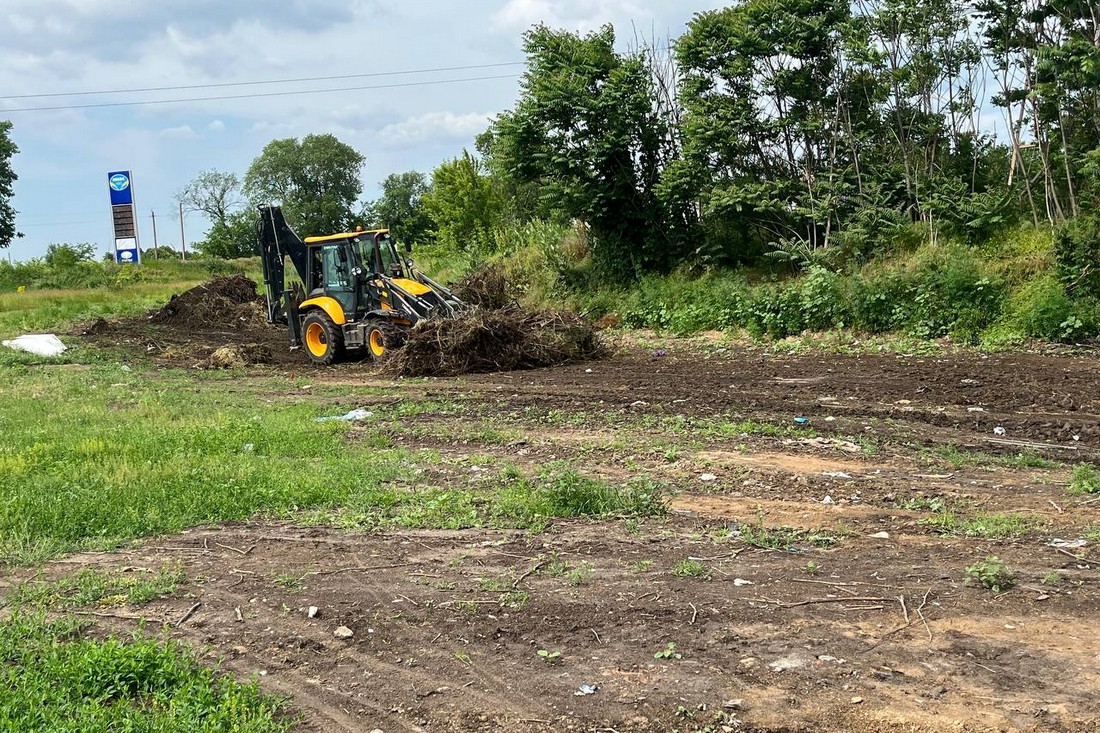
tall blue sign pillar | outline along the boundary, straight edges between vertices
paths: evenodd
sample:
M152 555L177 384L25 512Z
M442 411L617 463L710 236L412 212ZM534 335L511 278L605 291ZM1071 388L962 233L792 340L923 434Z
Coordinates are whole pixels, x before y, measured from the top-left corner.
M113 230L115 246L115 255L117 263L140 263L140 255L136 214L131 171L109 171L108 180L113 221Z

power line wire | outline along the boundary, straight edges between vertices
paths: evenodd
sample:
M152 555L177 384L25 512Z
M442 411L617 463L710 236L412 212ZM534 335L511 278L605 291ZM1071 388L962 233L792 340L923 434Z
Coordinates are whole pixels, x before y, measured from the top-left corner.
M90 91L63 92L0 96L0 99L13 100L119 94L168 91L175 91L214 88L224 88L276 84L347 80L352 79L447 72L494 68L522 65L526 62L503 62L488 64L444 67L344 75L294 78L201 84Z
M399 83L393 84L345 87L326 89L300 90L249 94L155 100L141 100L122 102L108 102L77 105L64 105L39 107L5 108L0 107L0 113L72 110L183 103L302 95L412 87L518 78L520 74L503 75Z

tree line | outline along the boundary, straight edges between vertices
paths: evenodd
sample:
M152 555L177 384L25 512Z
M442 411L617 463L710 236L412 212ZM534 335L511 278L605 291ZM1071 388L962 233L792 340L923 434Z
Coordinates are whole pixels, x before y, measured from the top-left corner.
M1086 0L745 0L695 15L680 38L632 44L622 51L611 26L583 35L536 25L523 36L527 65L515 107L498 115L471 150L426 174L411 170L386 177L378 200L360 203L363 155L329 134L271 141L244 174L204 172L179 194L183 204L206 213L213 225L201 247L210 255L235 256L254 251L250 202L279 201L302 234L335 232L357 224L390 227L403 239L486 253L501 247L502 233L539 221L583 230L593 272L606 279L631 279L680 267L729 267L772 259L836 267L873 258L916 230L924 237L980 243L1019 223L1057 228L1086 270L1100 247L1100 4ZM4 182L0 175L0 235L5 234Z

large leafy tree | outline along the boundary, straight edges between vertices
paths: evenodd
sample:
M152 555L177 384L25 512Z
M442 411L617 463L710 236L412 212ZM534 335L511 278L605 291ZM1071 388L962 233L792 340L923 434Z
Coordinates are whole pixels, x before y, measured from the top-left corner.
M451 248L464 251L490 249L493 243L493 231L500 225L504 212L505 201L495 180L486 173L479 159L464 151L461 157L443 163L433 171L431 188L424 198L425 211L433 223L435 236L439 242Z
M16 237L23 236L15 229L15 211L11 204L11 199L14 194L14 183L18 178L11 164L12 157L18 152L18 148L11 139L10 134L12 127L11 121L0 121L0 248L7 248Z
M381 184L382 194L378 199L369 203L364 209L364 217L371 226L389 228L397 239L411 243L425 243L429 237L432 226L430 218L424 210L423 199L429 188L426 176L417 170L389 175Z
M524 34L527 65L517 106L495 120L493 150L506 174L520 182L536 183L546 206L587 223L592 231L592 250L597 264L605 273L629 277L646 270L666 268L672 258L667 217L656 194L662 165L661 152L666 133L656 112L654 84L650 66L643 55L624 55L615 51L615 31L609 26L585 36L552 30L541 24Z
M236 174L209 170L201 173L177 194L177 200L187 208L205 213L211 224L204 240L196 243L196 247L205 255L226 258L237 258L258 254L258 242L256 232L257 216L243 207L240 179Z
M308 135L301 139L291 138L275 140L269 143L251 165L244 179L244 191L253 203L280 203L288 219L303 236L329 234L345 230L357 220L356 205L362 191L361 172L366 159L357 151L331 134Z

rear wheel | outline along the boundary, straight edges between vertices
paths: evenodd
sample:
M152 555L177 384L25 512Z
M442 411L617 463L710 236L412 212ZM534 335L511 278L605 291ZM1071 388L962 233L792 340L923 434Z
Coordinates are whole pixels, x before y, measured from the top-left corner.
M321 312L310 312L303 320L303 338L306 354L313 363L320 365L330 365L336 361L344 354L344 343L342 331L327 315Z

